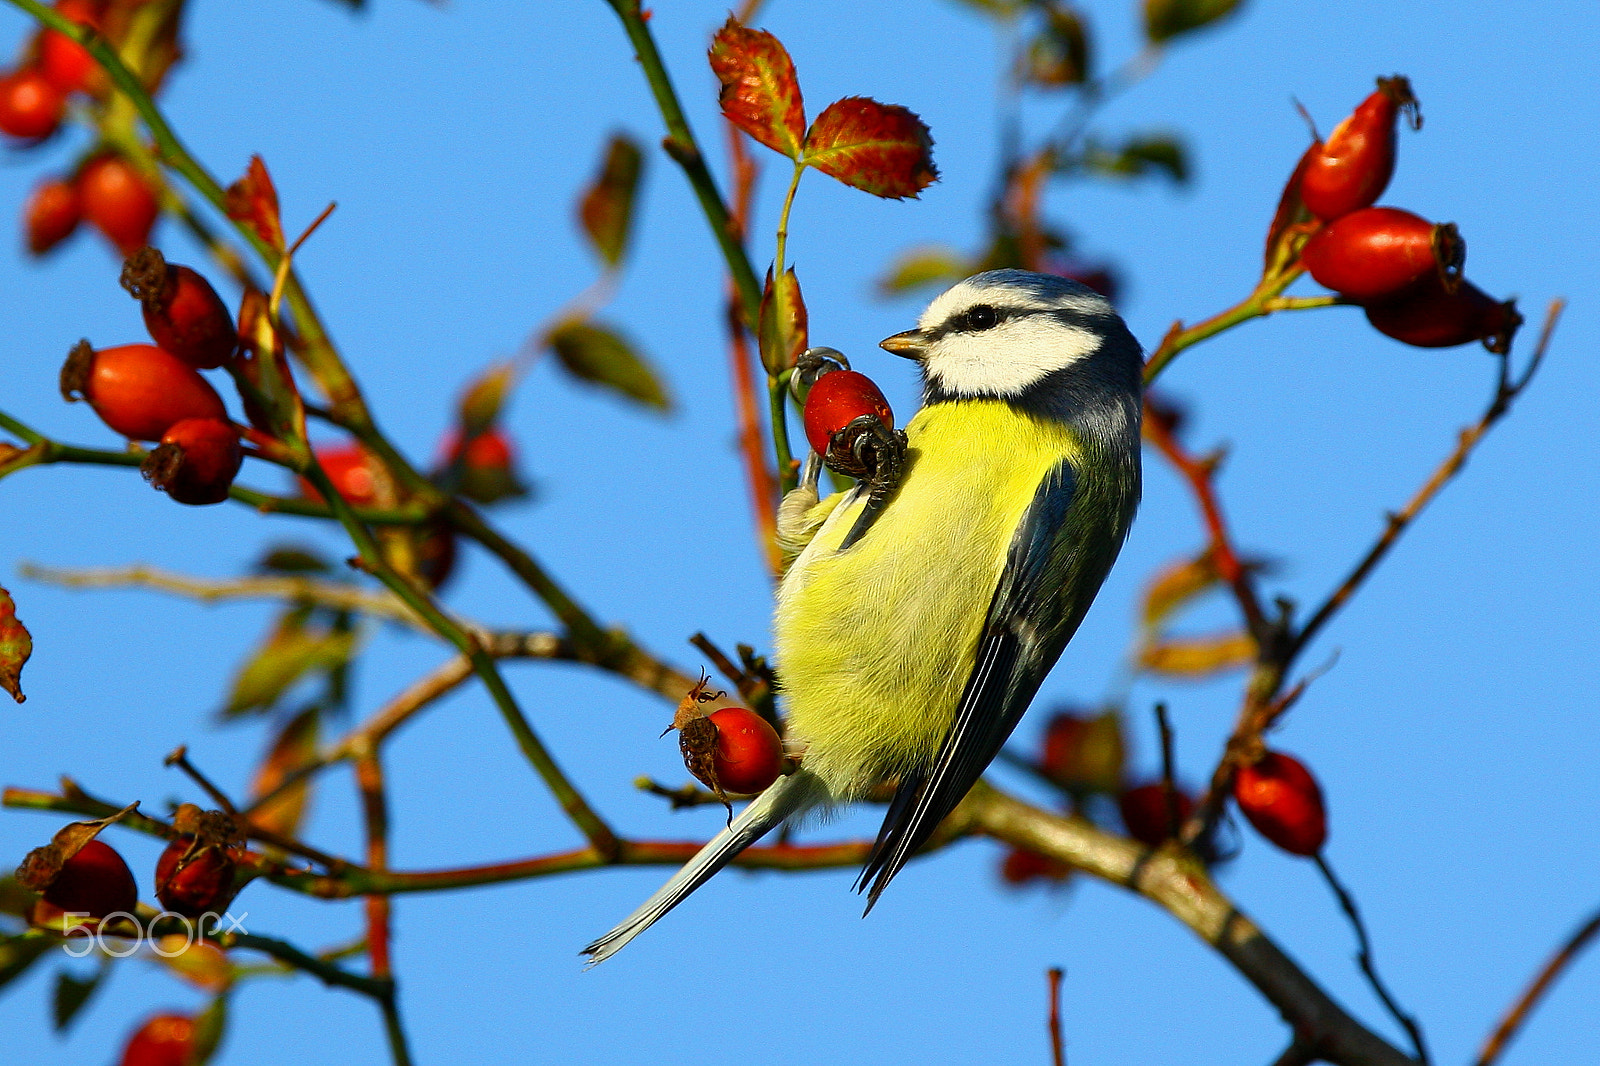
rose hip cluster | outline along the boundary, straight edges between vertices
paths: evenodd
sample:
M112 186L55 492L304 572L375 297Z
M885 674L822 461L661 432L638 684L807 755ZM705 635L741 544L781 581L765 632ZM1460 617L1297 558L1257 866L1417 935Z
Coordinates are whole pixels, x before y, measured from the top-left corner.
M33 255L42 255L70 237L85 219L125 256L146 244L160 211L157 194L148 175L122 155L101 145L78 163L68 175L45 178L35 189L23 210L26 246ZM42 144L61 128L71 99L97 100L106 96L109 82L85 47L57 30L42 28L25 45L21 64L0 76L0 130L25 148ZM64 18L117 38L126 27L130 6L122 2L113 13L110 0L60 0L53 6Z
M145 247L131 255L124 264L121 284L141 302L145 324L155 344L129 344L95 350L86 340L74 347L61 372L60 389L67 401L86 400L108 427L131 440L158 443L141 467L146 478L179 502L196 506L224 501L244 459L239 427L230 421L220 395L198 371L226 366L235 356L240 340L227 307L207 280L189 267L168 263L157 249Z
M1316 281L1363 307L1370 323L1387 336L1418 347L1448 347L1480 340L1490 352L1505 353L1522 319L1513 301L1496 301L1463 277L1465 245L1453 223L1436 224L1400 208L1374 206L1395 171L1397 124L1404 114L1420 129L1419 106L1406 77L1378 78L1378 88L1323 140L1311 144L1290 180L1290 189L1312 218L1299 260Z

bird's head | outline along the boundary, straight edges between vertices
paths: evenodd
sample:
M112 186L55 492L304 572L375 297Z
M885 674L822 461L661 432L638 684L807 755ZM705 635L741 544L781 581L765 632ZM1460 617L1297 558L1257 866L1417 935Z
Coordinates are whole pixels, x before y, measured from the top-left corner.
M894 335L880 343L886 350L919 361L923 371L927 401L981 398L1022 400L1034 391L1070 384L1137 394L1142 363L1139 345L1107 300L1086 285L1057 276L1012 269L986 271L963 280L933 300L919 319L918 328Z

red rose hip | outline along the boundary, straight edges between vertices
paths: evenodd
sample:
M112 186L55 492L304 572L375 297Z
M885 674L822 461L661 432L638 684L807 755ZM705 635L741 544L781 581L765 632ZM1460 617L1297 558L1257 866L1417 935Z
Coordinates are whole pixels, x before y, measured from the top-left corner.
M1463 278L1452 290L1435 277L1424 277L1420 282L1388 300L1367 304L1365 310L1369 322L1382 333L1410 345L1421 347L1451 347L1479 340L1492 353L1506 353L1523 319L1513 300L1497 301Z
M132 912L137 904L137 887L132 872L117 851L100 840L95 839L88 842L63 864L59 872L42 893L43 902L62 914L75 913L100 920L116 912Z
M75 92L96 92L103 86L105 78L96 62L85 48L64 34L53 29L45 29L38 37L39 67L44 76L63 94ZM98 29L100 25L100 5L82 0L59 0L55 7L58 12L69 20Z
M190 918L197 918L208 912L220 912L232 898L237 859L232 849L218 845L197 845L193 836L184 835L173 839L161 854L156 867L156 895L165 909Z
M1157 847L1174 836L1171 814L1168 804L1166 786L1161 782L1152 782L1126 790L1119 798L1119 808L1128 836L1150 847ZM1191 816L1194 810L1194 801L1180 789L1175 791L1176 816L1179 827Z
M1240 767L1234 779L1234 797L1241 811L1256 830L1277 846L1295 855L1310 856L1320 851L1327 837L1326 811L1320 787L1307 768L1295 758L1279 752L1268 751L1257 763Z
M107 426L129 439L159 441L174 424L189 418L227 419L221 396L190 366L159 347L143 344L125 345L94 351L86 340L75 346L62 370L60 384L62 394L68 401L87 400Z
M65 112L65 97L39 70L30 67L20 69L0 78L0 130L14 137L35 140L50 136L58 127Z
M193 1060L196 1038L196 1026L192 1017L175 1014L161 1014L148 1019L130 1039L124 1050L119 1066L188 1066Z
M126 258L120 280L123 287L141 302L144 320L153 340L161 347L198 369L217 368L229 359L238 344L238 333L229 310L209 282L201 275L187 266L168 263L159 251L147 245Z
M81 219L81 205L79 196L73 184L57 179L47 179L35 188L24 208L24 218L27 247L30 253L37 256L47 252L69 237L76 229Z
M725 791L742 794L752 794L762 792L777 779L782 769L781 741L772 726L763 718L745 707L724 707L707 716L717 732L713 761L717 784Z
M861 415L873 414L891 430L894 425L892 412L880 389L865 375L851 370L835 370L820 376L811 387L804 407L804 422L807 438L814 450L826 455L832 435Z
M224 502L242 463L243 455L236 426L223 418L191 418L174 423L162 436L160 445L144 461L140 471L153 486L166 492L177 502L192 505L206 505Z
M1389 207L1367 207L1345 215L1314 234L1302 249L1301 260L1317 283L1353 299L1363 302L1390 298L1427 277L1437 277L1449 290L1459 284L1466 247L1453 223L1434 224L1411 212Z
M147 180L130 162L118 155L102 155L90 161L79 174L77 183L85 216L125 257L145 245L160 211L158 199Z
M1395 164L1397 119L1403 110L1408 114L1412 128L1420 128L1421 121L1416 99L1406 77L1378 78L1378 88L1332 131L1324 143L1309 154L1299 189L1304 206L1320 219L1332 220L1376 202L1392 176Z

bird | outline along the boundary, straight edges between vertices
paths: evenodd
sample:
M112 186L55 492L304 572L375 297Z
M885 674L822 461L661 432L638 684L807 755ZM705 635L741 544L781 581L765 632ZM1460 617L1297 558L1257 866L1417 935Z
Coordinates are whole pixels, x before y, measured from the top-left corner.
M913 328L885 339L880 347L920 365L923 405L905 427L897 481L886 492L870 493L866 482L819 499L820 456L810 454L801 481L780 504L779 541L790 561L777 588L773 647L788 743L798 754L798 770L779 778L625 921L583 949L592 966L612 956L775 825L856 802L895 781L893 797L855 888L868 896L866 911L976 782L1007 739L1087 612L1123 545L1139 503L1143 356L1138 342L1104 296L1069 278L1002 268L969 276L932 300ZM883 502L868 526L856 528L871 494Z

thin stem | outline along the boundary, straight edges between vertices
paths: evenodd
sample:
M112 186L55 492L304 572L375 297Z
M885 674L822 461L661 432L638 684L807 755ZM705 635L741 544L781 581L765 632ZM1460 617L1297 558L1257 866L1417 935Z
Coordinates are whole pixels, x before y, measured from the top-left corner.
M1565 300L1557 299L1550 303L1535 351L1522 375L1512 382L1507 367L1508 356L1503 356L1500 375L1493 397L1477 423L1460 432L1457 445L1401 511L1390 514L1378 539L1339 586L1328 597L1294 637L1288 652L1290 660L1303 650L1352 596L1398 541L1409 526L1464 466L1468 457L1496 423L1508 413L1513 402L1529 384L1544 358L1565 305Z
M1048 1028L1053 1066L1066 1066L1060 1005L1062 980L1065 972L1061 967L1052 967L1047 972L1049 1005Z
M1160 739L1162 759L1162 783L1168 822L1168 835L1175 839L1180 836L1182 823L1176 781L1174 746L1174 734L1169 719L1167 705L1163 702L1157 702L1155 709Z
M1475 1062L1475 1066L1491 1066L1506 1048L1555 980L1600 931L1600 912L1597 912L1578 928L1540 970L1534 980L1513 1005L1485 1043Z
M243 948L259 951L289 966L318 978L330 986L347 988L381 1002L392 995L393 981L360 976L307 953L283 940L239 932L226 932L207 937L224 949Z
M1237 305L1186 329L1180 322L1175 322L1156 350L1147 360L1144 372L1145 385L1151 385L1176 356L1186 349L1251 319L1268 315L1276 311L1326 306L1340 301L1333 298L1278 299L1283 291L1303 272L1303 268L1297 264L1284 272L1263 278L1252 293Z
M362 804L366 841L366 866L376 873L386 870L388 865L388 809L382 768L376 749L368 749L356 758L355 773ZM390 948L391 910L389 897L380 893L366 896L367 946L372 976L386 980L392 978L392 964Z
M1377 973L1368 935L1353 898L1336 876L1322 853L1318 852L1312 858L1350 921L1358 941L1358 964L1384 1006L1409 1035L1419 1061L1426 1066L1430 1061L1421 1029L1415 1017L1404 1012L1393 997Z
M774 279L780 278L785 269L789 221L799 184L806 167L803 163L796 161L781 209L776 233L775 256L773 270Z
M197 768L188 760L186 746L181 745L165 758L164 763L169 766L175 765L186 774L227 814L232 815L239 813L229 797L213 783Z
M732 223L731 217L685 117L659 51L645 21L639 0L606 0L618 16L632 45L668 131L662 146L685 172L726 262L740 296L745 324L753 333L757 330L761 285Z

